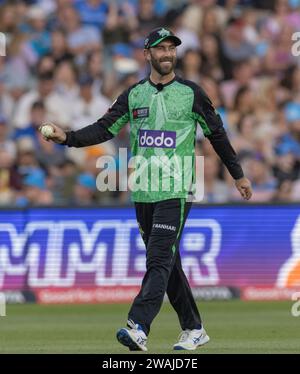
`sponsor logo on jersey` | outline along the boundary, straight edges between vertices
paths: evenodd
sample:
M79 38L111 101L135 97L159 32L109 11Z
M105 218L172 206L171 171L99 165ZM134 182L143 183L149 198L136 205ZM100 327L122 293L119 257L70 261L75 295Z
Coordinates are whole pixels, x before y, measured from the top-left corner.
M133 119L145 118L149 117L149 107L145 107L141 108L137 108L132 110L133 115Z
M168 230L172 231L176 231L176 226L169 225L165 224L153 224L152 228L153 227L154 228Z
M174 131L169 131L149 130L145 130L141 129L139 132L139 146L141 147L172 148L176 148L176 132Z

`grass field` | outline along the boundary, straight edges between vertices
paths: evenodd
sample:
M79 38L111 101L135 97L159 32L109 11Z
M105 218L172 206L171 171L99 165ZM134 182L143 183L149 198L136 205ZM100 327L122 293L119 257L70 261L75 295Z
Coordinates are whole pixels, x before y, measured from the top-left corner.
M126 347L120 346L115 337L115 333L118 328L124 326L129 305L73 305L53 306L29 305L7 305L7 317L0 317L0 353L129 353ZM296 318L291 315L291 302L252 302L231 301L227 302L199 302L199 308L203 316L206 330L212 339L209 343L193 353L300 353L300 317ZM174 353L172 347L180 331L176 315L167 302L153 324L152 330L148 342L148 353Z

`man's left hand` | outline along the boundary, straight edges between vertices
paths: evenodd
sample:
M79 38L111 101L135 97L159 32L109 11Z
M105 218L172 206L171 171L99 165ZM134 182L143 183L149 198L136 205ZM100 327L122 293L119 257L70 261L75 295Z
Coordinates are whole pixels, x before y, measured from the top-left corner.
M245 177L235 180L235 185L238 190L243 198L246 200L248 200L250 199L252 195L252 191L251 182Z

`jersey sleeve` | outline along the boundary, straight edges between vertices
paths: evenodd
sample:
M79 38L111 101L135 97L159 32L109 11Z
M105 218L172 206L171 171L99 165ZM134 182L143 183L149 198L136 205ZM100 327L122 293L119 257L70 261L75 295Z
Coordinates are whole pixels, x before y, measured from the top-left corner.
M128 123L129 119L129 111L128 100L129 90L127 90L122 93L103 116L94 123L83 128L77 131L70 131L66 133L67 137L65 142L62 143L70 147L81 147L88 146L101 143L111 139L119 132L122 127Z
M236 154L229 140L225 130L220 116L216 111L206 93L197 85L194 89L194 99L192 111L194 119L199 123L206 138L208 138L214 149L228 170L232 177L236 180L242 178L244 174L239 162Z

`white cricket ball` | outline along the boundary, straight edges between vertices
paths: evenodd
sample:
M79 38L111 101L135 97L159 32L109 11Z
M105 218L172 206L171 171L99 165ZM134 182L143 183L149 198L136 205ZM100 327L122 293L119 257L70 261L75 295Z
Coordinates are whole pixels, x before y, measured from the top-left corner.
M41 132L43 136L47 138L52 136L54 133L54 128L50 125L43 125L41 128Z

